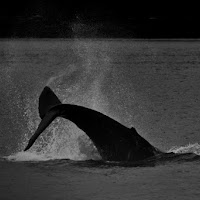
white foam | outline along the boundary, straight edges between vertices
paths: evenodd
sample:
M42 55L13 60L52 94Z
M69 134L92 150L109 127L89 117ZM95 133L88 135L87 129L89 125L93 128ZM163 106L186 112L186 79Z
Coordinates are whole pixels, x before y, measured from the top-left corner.
M170 152L177 153L194 153L198 155L200 155L200 144L196 143L192 144L189 144L185 146L178 146L172 147L169 151L168 149L169 154Z
M14 161L18 162L23 161L43 161L59 159L63 159L78 160L88 160L87 156L83 154L79 154L77 155L70 152L71 153L66 152L63 152L59 154L57 154L53 152L40 152L38 153L34 151L33 152L25 151L27 152L21 151L23 152L18 152L8 156L5 156L4 158L10 161Z
M31 152L18 152L16 153L6 157L5 158L10 161L45 161L51 159L49 156L49 158L44 155L37 154L34 152L35 153Z

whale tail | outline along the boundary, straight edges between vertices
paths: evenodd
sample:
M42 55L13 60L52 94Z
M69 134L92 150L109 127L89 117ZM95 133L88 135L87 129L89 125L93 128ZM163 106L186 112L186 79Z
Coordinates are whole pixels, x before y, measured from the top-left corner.
M59 114L58 110L52 109L50 109L58 105L59 105L63 104L61 102L51 89L47 86L43 89L43 90L39 98L39 113L40 117L42 120L39 125L34 135L30 139L28 144L24 150L24 151L28 150L39 136L48 126Z
M39 113L42 120L41 121L36 131L29 141L27 146L24 151L28 150L34 143L39 136L48 126L56 117L62 117L71 121L87 134L97 148L97 149L104 160L115 161L136 161L151 157L157 155L162 154L162 152L150 144L150 143L137 133L137 131L133 128L130 129L121 124L113 119L97 111L84 107L76 105L70 104L62 104L58 98L49 87L46 86L42 92L39 98Z
M28 143L28 144L24 150L25 151L26 151L33 145L35 141L39 136L48 126L58 115L59 114L55 111L53 110L49 110L51 111L47 111L49 112L44 116L37 129L33 136L31 137Z
M62 104L61 102L52 90L51 90L47 85L43 90L39 98L39 114L41 119L43 119L47 112L53 107L57 105Z

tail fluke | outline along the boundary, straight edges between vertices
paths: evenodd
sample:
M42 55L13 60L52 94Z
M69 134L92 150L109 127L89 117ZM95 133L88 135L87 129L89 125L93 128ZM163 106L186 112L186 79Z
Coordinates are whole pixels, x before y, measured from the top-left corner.
M50 109L57 105L62 104L60 100L58 98L50 88L46 86L43 90L39 98L39 113L40 117L42 120L39 125L38 128L35 133L31 138L27 146L24 151L28 150L39 136L46 128L59 114L56 110L57 109Z
M29 149L34 143L35 141L39 136L48 126L58 115L59 114L55 111L57 110L52 110L54 109L50 110L49 113L48 111L40 123L38 127L38 128L34 134L30 139L28 143L28 144L24 150L25 151Z
M41 119L43 119L46 114L52 107L56 105L61 104L61 102L51 89L47 86L43 89L43 90L39 98L39 114Z

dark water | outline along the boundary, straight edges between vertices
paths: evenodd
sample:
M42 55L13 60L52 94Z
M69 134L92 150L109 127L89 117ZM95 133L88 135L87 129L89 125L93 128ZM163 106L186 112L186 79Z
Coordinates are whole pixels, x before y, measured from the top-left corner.
M199 199L199 161L195 160L188 162L162 164L155 167L135 167L131 166L127 167L111 165L110 164L94 163L98 161L79 161L57 160L52 161L28 162L16 162L14 163L6 161L0 162L0 174L1 178L0 185L0 189L1 199L56 199L139 199Z
M135 199L199 199L199 147L200 111L199 105L200 99L200 41L149 41L125 40L1 40L0 47L0 152L1 159L0 164L0 199ZM40 93L45 85L49 85L64 103L73 103L94 109L110 116L128 127L134 126L140 134L152 144L164 151L172 151L178 153L194 153L172 158L168 157L156 162L149 161L144 164L116 163L102 162L94 146L85 134L73 124L63 119L57 119L52 124L41 136L29 152L22 152L28 140L36 129L40 121L38 113L38 98Z

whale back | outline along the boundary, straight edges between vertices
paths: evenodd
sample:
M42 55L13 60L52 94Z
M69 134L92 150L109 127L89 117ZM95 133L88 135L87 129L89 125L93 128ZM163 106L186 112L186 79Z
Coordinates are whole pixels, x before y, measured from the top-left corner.
M61 102L51 89L47 86L43 89L43 90L39 98L39 114L41 119L43 119L46 114L50 109L56 105L62 104L61 103Z

